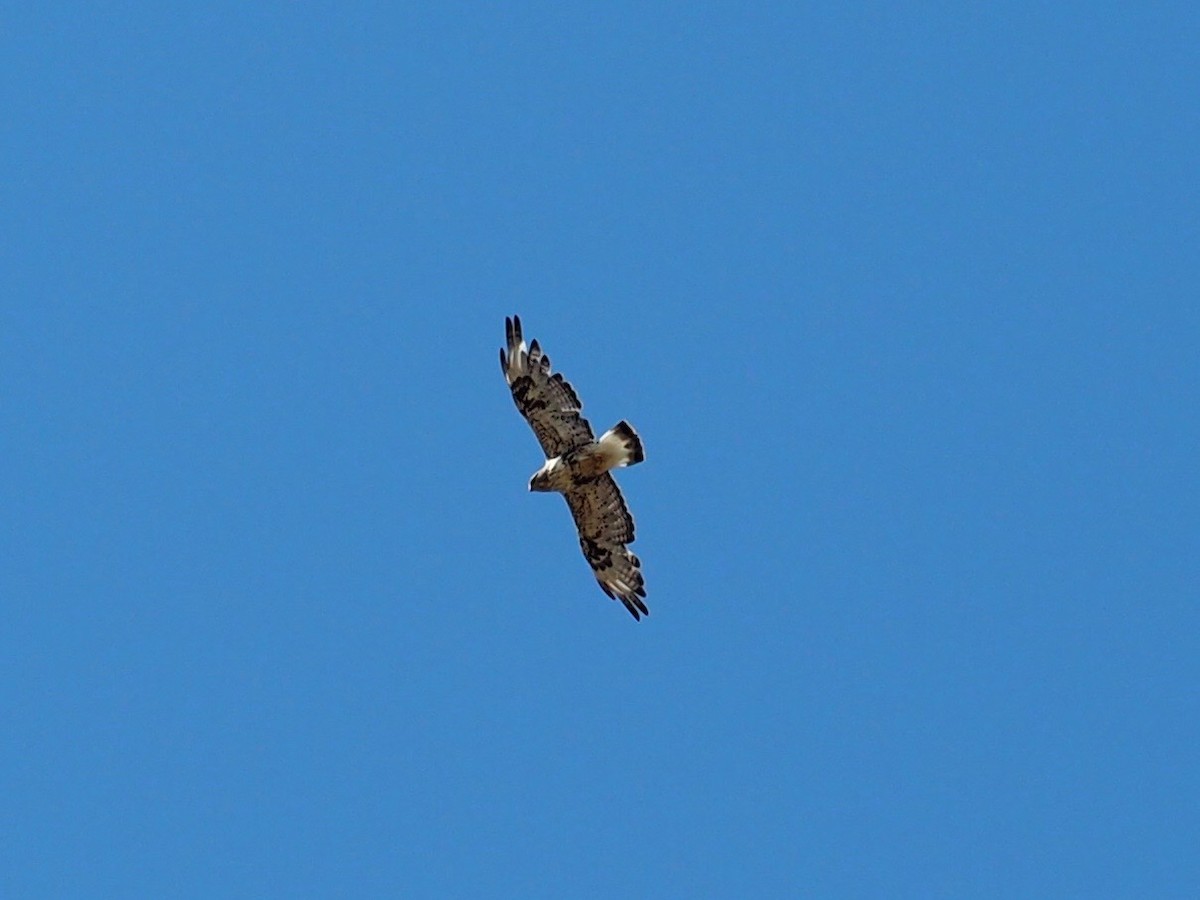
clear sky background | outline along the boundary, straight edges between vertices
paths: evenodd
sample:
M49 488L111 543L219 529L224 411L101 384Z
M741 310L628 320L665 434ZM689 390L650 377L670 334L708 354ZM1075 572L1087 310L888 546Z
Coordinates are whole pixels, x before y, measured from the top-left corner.
M0 891L4 896L299 897L1194 896L1200 877L1200 511L1196 477L1200 432L1200 15L1192 4L617 4L57 4L9 10L0 21L0 403ZM652 615L639 625L594 584L562 500L525 489L542 458L498 371L504 316L515 312L578 389L598 430L627 417L643 435L648 461L619 475L636 520Z

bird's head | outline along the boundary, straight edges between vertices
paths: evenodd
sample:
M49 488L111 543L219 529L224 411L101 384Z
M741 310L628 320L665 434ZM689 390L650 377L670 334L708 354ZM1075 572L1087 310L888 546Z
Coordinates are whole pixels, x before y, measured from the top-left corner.
M532 492L549 492L554 490L551 484L551 472L557 460L553 459L546 462L541 469L534 473L529 484L529 490Z

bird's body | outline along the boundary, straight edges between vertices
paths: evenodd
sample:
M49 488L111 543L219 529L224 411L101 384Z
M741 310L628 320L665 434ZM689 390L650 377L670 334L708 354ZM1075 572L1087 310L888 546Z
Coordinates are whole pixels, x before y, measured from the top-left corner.
M602 589L609 596L620 600L636 619L648 614L640 560L627 547L634 539L634 522L610 470L643 462L644 452L637 433L624 419L597 440L588 421L581 416L581 403L573 388L560 373L551 374L549 359L534 340L527 348L522 336L520 318L506 319L507 350L500 349L501 366L517 407L532 427L547 458L545 464L530 478L530 490L563 493L579 531L580 546Z
M575 448L559 456L549 459L530 481L531 491L555 491L565 494L573 488L599 476L614 468L636 464L644 459L639 438L627 422L623 421L599 439Z

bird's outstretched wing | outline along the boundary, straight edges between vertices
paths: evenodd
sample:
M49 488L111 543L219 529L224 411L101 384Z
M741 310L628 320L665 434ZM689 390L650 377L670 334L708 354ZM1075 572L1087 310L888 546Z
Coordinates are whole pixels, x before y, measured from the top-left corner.
M500 362L517 408L531 426L547 458L553 458L594 440L594 433L588 421L581 416L581 403L575 391L560 373L551 374L550 358L543 353L535 339L527 348L523 339L519 317L506 318L507 351L500 349Z
M579 484L564 495L577 526L581 548L602 589L610 598L619 599L636 619L649 614L645 601L646 591L640 561L627 547L635 538L633 520L618 486L610 474L606 473L598 478Z

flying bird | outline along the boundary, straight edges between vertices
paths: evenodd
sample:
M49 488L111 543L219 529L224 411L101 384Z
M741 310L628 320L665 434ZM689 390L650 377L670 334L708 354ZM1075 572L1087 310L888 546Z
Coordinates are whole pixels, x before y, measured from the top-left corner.
M641 440L631 425L624 419L596 440L590 423L581 416L581 403L574 389L560 373L551 374L550 361L534 339L528 347L523 339L520 318L506 318L507 350L500 348L500 363L517 408L532 427L546 457L546 463L530 478L529 491L558 492L564 496L576 524L580 546L601 588L610 598L619 599L636 620L649 613L640 559L627 548L635 539L634 521L610 470L640 463L645 459Z

